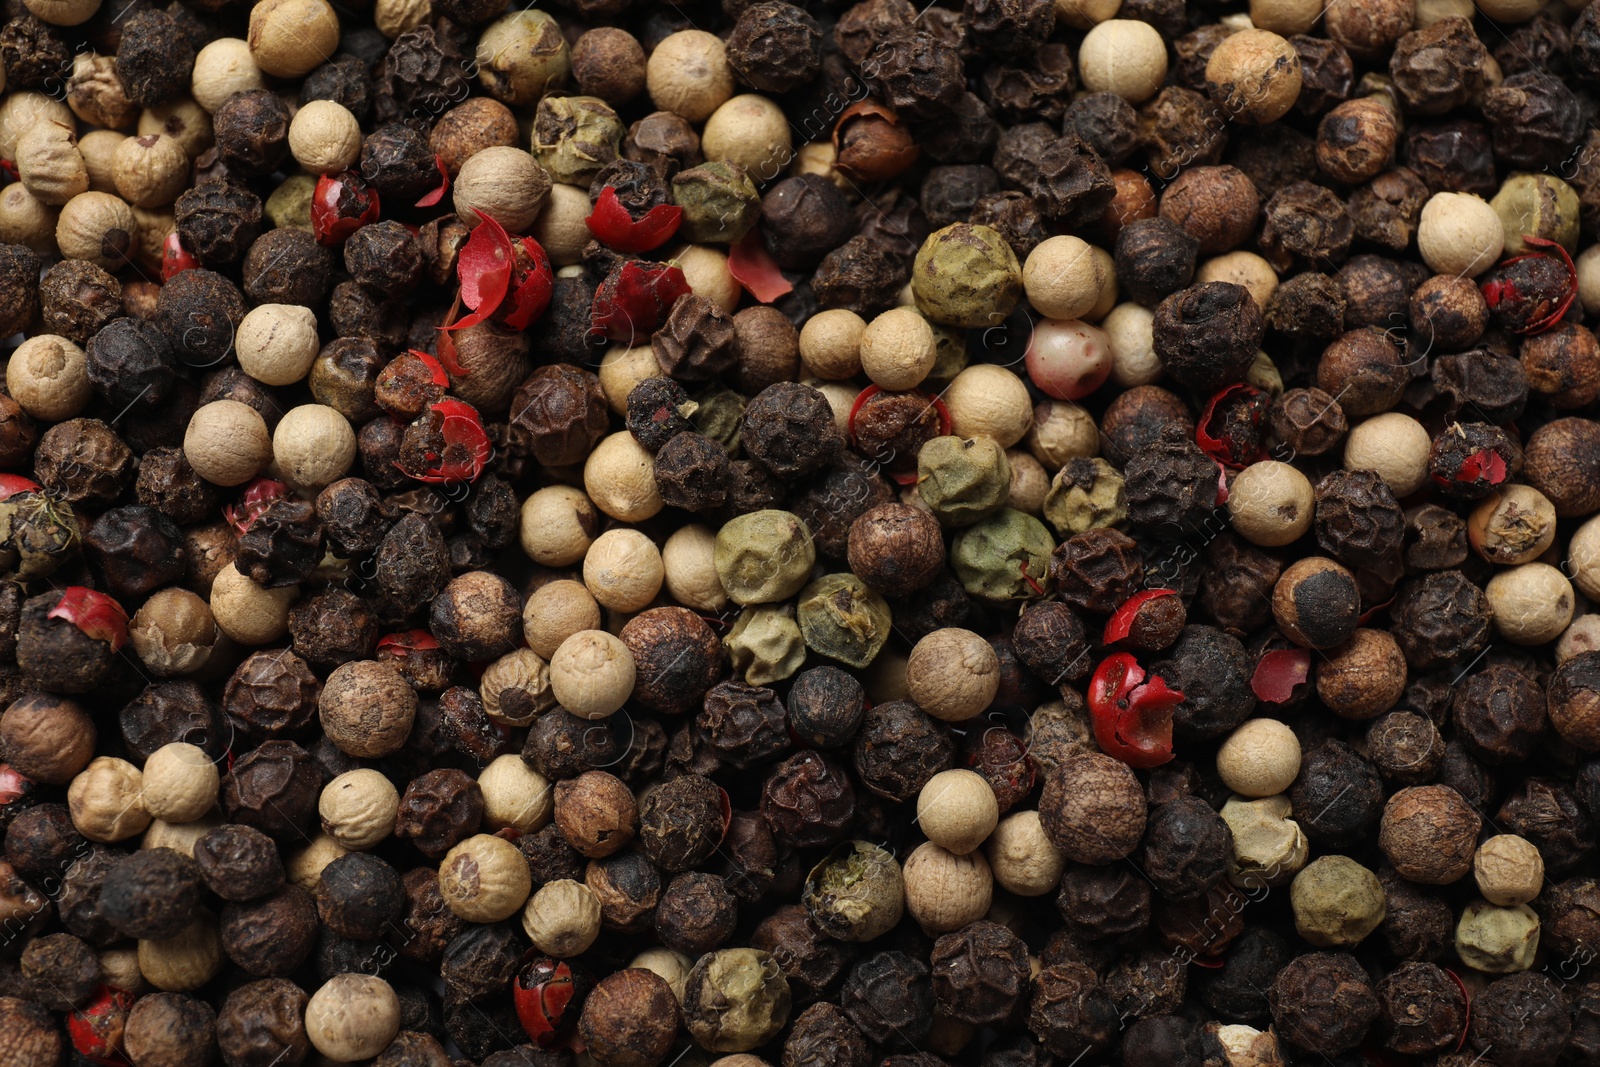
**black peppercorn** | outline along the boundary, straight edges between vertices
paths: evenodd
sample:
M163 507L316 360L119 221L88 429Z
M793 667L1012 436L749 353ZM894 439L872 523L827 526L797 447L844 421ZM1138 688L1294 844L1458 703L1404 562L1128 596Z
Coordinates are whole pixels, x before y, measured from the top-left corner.
M1567 1043L1572 1027L1567 1001L1560 987L1543 973L1527 971L1495 979L1473 999L1468 1038L1472 1048L1486 1056L1492 1048L1495 1063L1511 1067L1529 1067L1553 1061Z
M1251 365L1260 347L1264 329L1261 312L1246 288L1229 282L1210 282L1190 287L1165 298L1157 308L1152 326L1154 350L1169 373L1183 385L1206 395L1240 378Z
M909 701L891 701L875 706L867 712L854 744L854 763L858 775L868 790L889 800L903 802L913 798L933 776L954 765L955 747L946 727Z
M1305 752L1298 775L1289 792L1296 818L1310 839L1320 847L1335 848L1348 847L1361 839L1380 818L1383 808L1383 787L1378 771L1371 763L1342 741L1326 740Z
M208 831L195 843L194 857L200 876L210 890L226 901L241 902L260 899L274 893L284 882L285 872L275 844L263 833L245 825L227 824Z
M1378 1000L1370 979L1353 956L1340 952L1312 952L1293 959L1274 977L1269 995L1273 1022L1285 1039L1303 1049L1340 1053L1359 1044L1379 1013Z
M808 751L794 755L777 766L764 782L761 797L761 816L778 841L799 848L832 845L841 840L855 815L856 797L848 773L842 765L819 753Z
M270 894L245 903L229 902L221 910L219 932L223 950L231 962L247 973L257 977L287 977L304 964L317 944L318 910L311 893L297 885L282 885Z
M1217 506L1218 466L1180 428L1170 425L1162 428L1159 435L1130 456L1124 466L1125 490L1129 523L1140 532L1158 539L1173 540L1203 530Z
M116 73L130 102L145 108L152 108L180 98L189 87L196 56L195 46L172 13L151 8L138 11L123 24L120 42L116 47Z
M221 799L230 820L259 830L281 843L301 838L314 819L322 779L309 752L292 742L283 740L268 740L238 760L222 781Z
M198 867L191 858L170 848L150 848L137 851L119 861L109 872L102 886L99 906L104 917L125 936L141 939L160 940L175 937L190 924L201 901L202 886Z
M1199 243L1175 223L1165 218L1140 219L1123 226L1117 237L1114 257L1119 286L1131 299L1153 308L1170 295L1189 285L1194 273Z

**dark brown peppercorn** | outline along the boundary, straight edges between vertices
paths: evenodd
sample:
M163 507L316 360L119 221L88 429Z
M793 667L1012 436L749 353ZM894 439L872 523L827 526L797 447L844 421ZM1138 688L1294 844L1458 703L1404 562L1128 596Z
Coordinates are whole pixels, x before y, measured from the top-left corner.
M172 343L172 350L178 361L190 367L209 368L224 362L232 353L234 336L246 310L244 300L237 286L221 275L210 270L197 269L182 272L163 285L158 301L156 322ZM278 412L274 412L270 425L274 424Z
M1156 806L1150 812L1142 847L1140 866L1165 899L1176 901L1188 900L1200 896L1221 880L1228 870L1228 858L1232 853L1232 835L1224 821L1200 798L1189 796Z
M201 901L202 886L197 866L190 857L169 848L140 849L119 861L108 874L102 886L99 906L104 917L125 936L141 939L160 940L174 937L190 924Z
M523 758L547 779L557 780L574 777L588 770L611 766L622 756L622 745L606 721L593 721L581 719L559 707L537 717L530 728L527 740L522 752Z
M784 1041L782 1067L867 1067L871 1056L870 1046L861 1032L836 1004L821 1002L812 1005L799 1014ZM766 948L777 958L778 949ZM796 978L789 976L791 987L796 984Z
M1279 272L1285 272L1298 265L1323 270L1336 266L1345 259L1354 236L1353 225L1343 202L1327 188L1304 181L1291 184L1273 194L1266 204L1259 240L1263 255Z
M976 1026L1001 1024L1009 1018L1028 989L1030 974L1027 948L1020 938L1005 927L993 922L980 921L938 938L930 958L932 986L936 1008L944 1015Z
M926 1039L933 1022L934 1001L928 964L902 951L890 950L865 957L853 966L841 990L841 1007L854 1024L864 1032L879 1035L884 1044L892 1048L914 1047Z
M210 890L226 901L241 902L260 899L274 893L284 882L285 872L275 844L264 834L247 826L228 824L208 831L194 845L194 859L202 879Z
M1467 663L1487 646L1490 635L1491 612L1483 592L1458 571L1447 569L1402 584L1390 609L1391 631L1411 667L1419 671Z
M1366 737L1368 756L1386 780L1403 785L1417 785L1433 780L1442 768L1446 752L1445 741L1430 718L1413 711L1401 710L1384 715L1369 726Z
M413 203L439 184L439 176L433 152L430 146L425 122L419 119L406 119L378 127L363 139L359 168L361 174L379 193L383 200L401 203ZM432 33L431 27L424 27L412 33Z
M632 655L637 675L632 699L652 710L673 714L685 712L699 705L721 672L722 656L720 643L706 622L693 612L681 607L664 607L644 611L630 620L618 634Z
M1383 788L1378 772L1371 763L1342 741L1326 740L1305 752L1299 774L1289 792L1297 820L1311 840L1320 848L1345 848L1359 841L1379 819L1383 809Z
M799 848L832 845L841 840L855 815L856 797L849 775L843 766L817 752L807 751L794 755L779 765L766 779L761 792L761 816L779 842Z
M439 892L437 870L421 867L407 871L401 880L405 899L396 925L403 933L395 936L395 947L402 956L421 963L437 965L449 944L466 929L467 924L450 910ZM524 835L519 841L529 839L534 835Z
M1404 107L1409 112L1421 115L1441 115L1468 102L1484 90L1487 78L1485 66L1490 56L1467 20L1450 16L1426 28L1413 31L1400 38L1390 59L1389 70Z
M1068 538L1055 548L1051 555L1050 576L1063 600L1082 610L1105 613L1113 611L1139 589L1144 580L1143 563L1133 539L1118 531L1110 529L1092 529Z
M152 108L179 98L189 86L197 49L172 14L153 8L136 12L123 24L120 41L116 48L116 73L130 102L145 108Z
M854 764L862 783L871 792L892 801L903 802L913 798L933 776L954 764L955 746L946 728L909 701L891 701L875 706L867 712L854 744Z
M232 1067L270 1067L274 1064L298 1067L312 1049L304 1026L304 1013L309 997L296 984L284 978L268 978L242 985L229 994L219 1010L216 1023L217 1042L224 1062Z
M818 470L832 462L842 448L843 441L826 398L813 388L795 383L784 382L772 385L750 400L745 410L741 435L742 446L753 459L779 478L795 478Z
M598 378L590 372L566 363L555 363L538 369L517 388L510 407L512 424L530 435L534 458L545 466L560 466L580 462L608 430L608 411Z
M1379 1003L1370 979L1353 956L1340 952L1312 952L1293 959L1274 977L1269 996L1273 1022L1284 1038L1301 1049L1341 1053L1358 1045L1379 1014Z
M270 739L236 761L231 770L222 780L221 799L230 820L257 829L281 843L299 840L313 823L322 781L313 759L306 750L290 741Z
M761 230L765 246L776 262L785 269L802 270L814 268L823 256L849 239L853 230L849 203L837 186L822 176L809 174L787 178L775 184L762 197Z
M132 452L109 425L97 419L79 418L56 424L42 434L34 459L36 476L50 495L71 504L97 508L108 507L131 485L135 474Z
M734 681L725 681L713 686L706 695L696 722L704 741L721 760L735 767L743 769L767 762L790 747L784 720L784 707L771 689L750 686Z
M1495 816L1495 822L1507 832L1522 835L1537 847L1549 875L1558 876L1570 873L1592 855L1595 847L1595 822L1566 782L1548 778L1530 778L1518 785L1504 801Z
M230 173L249 178L264 176L277 169L289 156L288 133L290 116L287 106L276 93L266 89L249 89L232 94L218 107L213 116L213 125L218 153Z
M353 852L335 859L322 870L316 892L316 909L324 925L338 935L357 940L370 940L380 937L401 912L404 896L400 875L392 866L370 853Z
M589 861L580 878L595 895L599 903L603 928L623 934L636 935L653 929L656 908L660 902L663 883L660 870L635 848L626 848L612 855Z
M836 667L824 665L803 671L794 678L787 697L788 726L799 738L823 748L839 748L850 742L861 726L864 714L864 692L860 682L851 675Z
M1519 360L1479 348L1470 352L1440 356L1435 361L1431 372L1433 384L1450 403L1450 414L1465 407L1475 417L1498 423L1510 421L1521 415L1527 402L1528 382Z
M631 968L614 973L598 982L585 1001L578 1022L578 1034L597 1061L617 1067L648 1067L665 1059L672 1046L679 1022L679 1005L671 987L654 973L640 968ZM687 995L684 1003L693 1003Z
M799 7L776 0L768 0L745 8L739 15L727 44L728 62L742 81L759 91L782 93L798 88L816 77L822 61L822 34L817 21Z
M362 225L344 243L343 262L352 279L376 295L388 297L403 296L415 289L422 279L423 265L421 250L416 238L407 227L398 222L390 220Z
M16 661L31 685L56 693L79 694L92 692L106 682L117 660L109 642L89 635L65 618L49 616L63 598L61 593L51 592L28 599L23 605L17 639Z
M1453 1048L1467 1024L1467 1005L1465 993L1452 977L1434 963L1408 961L1380 979L1376 989L1379 1006L1378 1027L1385 1048L1402 1055L1426 1056Z
M101 981L99 958L91 946L71 934L57 933L36 938L26 944L20 958L21 974L30 987L34 999L55 1011L70 1011L89 998Z
M1131 299L1153 308L1167 297L1188 285L1193 277L1199 243L1174 222L1165 218L1139 220L1123 226L1117 237L1114 256L1118 283Z
M1082 963L1062 962L1044 968L1035 978L1027 1022L1028 1028L1052 1054L1067 1061L1107 1049L1117 1033L1118 1012L1093 971Z
M252 976L260 978L289 976L309 958L317 943L318 909L311 893L297 885L281 885L270 894L247 903L229 902L221 910L219 930L223 951L234 965Z
M1173 540L1201 530L1217 507L1218 465L1178 428L1170 425L1161 429L1160 434L1127 460L1124 467L1125 489L1129 522L1137 531L1159 539Z
M811 287L820 306L824 308L844 308L869 318L892 307L900 291L910 278L912 261L859 233L824 255L811 280Z
M321 685L302 657L286 650L252 652L232 674L223 693L222 707L243 732L254 738L276 738L298 735L309 726L316 714Z
M440 859L455 845L477 831L483 815L483 797L477 781L456 769L439 769L429 771L413 779L402 792L395 830L396 837L410 842L429 859Z
M1209 394L1241 377L1254 361L1264 333L1264 321L1255 301L1243 286L1226 282L1208 282L1177 292L1163 300L1156 310L1152 326L1154 350L1169 373L1182 384L1199 393Z
M334 261L332 251L318 243L309 232L295 228L281 227L266 232L252 243L242 265L242 281L245 294L253 304L280 303L316 308L326 299L333 286Z
M665 946L696 958L721 946L732 937L738 917L737 901L718 876L698 872L690 872L677 875L665 888L655 913L655 932Z
M1062 879L1056 905L1068 930L1081 937L1090 940L1113 938L1143 930L1150 924L1152 896L1150 883L1124 865L1095 866L1072 865Z
M1469 1044L1482 1055L1493 1054L1495 1063L1507 1067L1530 1067L1551 1062L1567 1043L1572 1027L1566 1000L1560 987L1543 973L1528 971L1496 979L1474 998L1468 1032Z
M715 512L726 503L728 471L730 463L727 451L720 443L702 434L690 431L675 434L657 451L653 468L657 487L664 504L697 513Z
M1392 559L1401 547L1404 535L1404 516L1388 485L1375 471L1333 471L1318 482L1315 491L1316 505L1315 528L1318 542L1324 551L1349 567L1378 566Z
M1334 397L1316 388L1298 388L1288 390L1275 400L1268 416L1274 435L1297 454L1312 456L1321 455L1338 446L1349 428L1342 408Z

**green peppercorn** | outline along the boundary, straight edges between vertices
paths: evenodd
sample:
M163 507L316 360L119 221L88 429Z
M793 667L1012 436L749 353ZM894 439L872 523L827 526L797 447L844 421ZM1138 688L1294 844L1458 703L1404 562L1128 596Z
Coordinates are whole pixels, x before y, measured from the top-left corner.
M943 526L950 528L969 526L992 515L1004 506L1010 491L1012 473L1004 449L989 436L967 438L944 436L927 441L918 454L918 494Z
M951 548L951 563L956 575L968 593L996 600L1015 600L1044 595L1047 591L1049 556L1054 547L1054 539L1041 521L1014 509L1004 509L964 531L955 538Z
M555 182L587 186L603 166L617 158L625 127L614 110L601 99L587 96L546 96L539 102L534 122L532 153Z
M1320 947L1343 947L1358 944L1376 929L1386 915L1386 897L1376 874L1350 858L1338 855L1320 856L1296 875L1289 891L1297 931L1309 942Z
M856 840L843 843L835 848L809 872L802 894L802 902L810 919L825 934L839 940L861 942L872 940L890 931L901 920L904 904L904 882L900 866L890 852L868 842Z
M1071 460L1055 475L1045 499L1043 515L1064 538L1091 529L1114 527L1126 519L1126 505L1123 475L1104 458L1079 458Z
M715 161L682 171L672 179L671 201L684 210L677 236L694 243L735 243L753 228L761 210L760 194L744 169L736 163Z
M735 603L742 605L769 603L787 599L799 592L809 579L817 556L810 532L798 517L787 511L767 509L736 517L724 524L716 536L713 564L724 589Z
M998 325L1014 310L1022 294L1021 269L1013 250L998 231L985 226L957 223L932 233L923 243L915 258L912 279L913 294L919 309L932 321L952 326L974 328Z
M747 685L766 686L789 677L796 672L805 660L806 646L800 627L787 606L765 605L749 608L742 612L723 642L736 673L741 674Z
M740 442L741 422L746 404L746 398L733 390L718 386L712 386L694 399L696 406L692 418L695 430L723 446L731 456L737 455Z
M867 667L874 660L889 636L893 619L887 602L852 573L835 573L818 578L801 592L798 603L798 625L808 648L858 669Z
M1523 239L1526 235L1557 242L1574 255L1578 250L1580 205L1576 190L1554 175L1523 173L1513 175L1504 182L1491 201L1491 206L1500 217L1505 237L1504 256L1518 256L1532 250Z

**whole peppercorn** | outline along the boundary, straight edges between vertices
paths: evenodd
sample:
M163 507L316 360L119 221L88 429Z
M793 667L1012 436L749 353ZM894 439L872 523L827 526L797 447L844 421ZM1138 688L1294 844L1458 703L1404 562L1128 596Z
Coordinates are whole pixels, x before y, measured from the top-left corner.
M691 432L675 434L657 453L653 468L656 484L664 504L694 512L710 512L722 507L726 500L729 463L727 451L722 445L702 434Z
M637 849L629 848L604 858L589 861L582 876L586 885L594 894L600 905L602 924L606 929L628 934L642 933L652 928L662 889L662 873Z
M1146 808L1142 789L1128 767L1106 755L1094 753L1072 756L1047 775L1039 809L1042 823L1052 843L1070 860L1085 863L1109 863L1131 854L1146 828Z
M1046 1049L1058 1057L1068 1060L1105 1049L1115 1037L1118 1011L1091 968L1078 962L1063 962L1044 967L1034 981L1027 1021L1028 1028Z
M110 506L132 482L134 462L128 447L109 425L96 419L78 418L56 424L42 434L34 458L36 476L49 494L71 504L99 508Z
M1409 374L1398 349L1381 330L1369 327L1344 334L1325 349L1317 366L1317 385L1325 393L1338 397L1340 407L1348 415L1362 416L1375 414L1393 407L1409 380Z
M1290 961L1273 979L1269 995L1272 1019L1279 1032L1293 1044L1303 1049L1342 1052L1358 1045L1380 1013L1378 999L1370 979L1354 958L1342 952L1313 952Z
M306 750L290 741L268 740L235 762L222 781L221 799L230 821L256 829L278 841L287 841L301 836L314 818L320 778L312 757Z
M726 825L724 811L725 793L708 779L696 774L688 774L672 779L647 795L638 814L638 833L641 849L657 867L674 874L693 869L711 856L721 839Z
M367 853L354 852L336 859L322 870L316 891L317 911L324 925L338 935L358 940L369 940L379 936L401 911L404 896L399 873L382 859Z
M314 716L321 687L315 675L300 656L288 651L251 653L234 672L223 693L223 708L238 727L249 736L267 738L294 735L304 730Z
M23 949L20 959L21 977L32 987L34 999L58 1011L70 1011L90 998L101 981L99 960L93 948L83 941L69 934L56 933L35 938Z
M861 684L852 676L838 668L824 665L803 671L794 678L786 700L789 729L804 740L824 748L838 748L848 744L862 725L864 716L864 694Z
M605 434L608 428L604 395L594 374L566 363L557 363L539 368L519 385L511 401L510 413L513 426L529 433L534 457L539 463L549 466L562 466L582 461Z
M240 969L256 977L280 977L290 975L305 962L315 947L318 927L318 910L311 893L297 885L283 885L269 895L247 903L229 903L221 910L220 936L224 953Z
M1227 824L1202 800L1191 795L1156 806L1150 811L1143 841L1140 865L1165 899L1178 901L1192 899L1205 893L1227 873L1233 842Z
M1346 641L1355 632L1360 611L1360 595L1354 576L1342 566L1324 557L1308 557L1297 561L1283 572L1273 590L1272 601L1273 616L1287 637L1299 644L1315 648L1330 648Z
M1354 236L1353 225L1344 203L1327 188L1304 180L1287 185L1272 195L1264 207L1265 217L1259 239L1263 255L1278 271L1286 271L1298 264L1314 269L1326 269L1344 261Z
M811 288L820 306L827 309L848 309L860 315L875 315L893 306L911 271L898 253L858 232L821 258L811 282Z
M191 858L169 848L152 848L140 850L119 861L108 873L101 890L99 906L106 919L125 936L151 940L162 940L176 936L188 926L201 899L201 882L198 868Z
M1021 269L1008 244L995 230L960 223L944 228L929 236L917 253L912 278L913 292L919 309L935 322L950 326L981 327L996 325L1012 312L1021 294Z
M1593 852L1594 821L1573 792L1564 782L1546 778L1529 778L1518 785L1496 813L1496 820L1507 830L1526 838L1537 847L1548 871L1557 876L1571 872Z
M764 245L781 268L800 270L814 267L823 256L850 238L852 229L849 203L836 185L819 175L805 174L787 178L773 185L762 197L761 214Z
M1468 662L1486 647L1489 639L1491 612L1483 592L1455 569L1432 573L1405 583L1398 590L1391 611L1391 630L1412 669L1423 670Z
M241 184L230 180L204 181L180 194L174 205L177 228L183 246L206 268L226 267L242 260L259 235L262 213L262 201Z
M1050 575L1062 599L1080 610L1107 613L1122 605L1144 582L1143 564L1135 542L1126 535L1112 529L1092 529L1070 537L1057 546L1051 556Z
M629 968L612 974L598 982L585 999L578 1023L578 1033L601 1067L656 1067L670 1052L680 1016L678 1002L667 982L652 972L639 968Z
M404 119L377 127L363 138L359 168L360 174L379 194L383 200L412 203L438 184L439 176L424 123L420 120Z
M1341 848L1358 842L1379 819L1384 809L1382 783L1375 767L1343 741L1328 740L1305 751L1300 772L1289 792L1296 818L1312 841L1320 847Z
M903 952L891 950L865 957L853 966L841 991L841 1007L854 1024L864 1032L883 1034L885 1043L892 1047L914 1046L927 1038L932 1023L934 1003L927 964Z
M162 287L157 306L156 323L173 342L173 353L180 362L193 367L212 367L226 359L233 349L234 336L245 314L244 300L237 287L221 275L205 268L181 272Z
M483 794L477 782L459 770L440 769L429 771L413 779L403 791L394 832L397 838L410 841L429 859L440 859L459 842L477 831L484 812Z
M1175 539L1202 528L1216 507L1218 468L1216 463L1196 446L1180 428L1168 425L1162 428L1154 439L1147 442L1128 458L1123 467L1129 521L1140 531L1161 539Z
M924 510L897 503L881 504L865 512L852 523L848 543L849 569L875 590L888 598L905 596L925 587L936 577L944 562L944 546L938 522Z
M1505 664L1493 664L1468 677L1457 691L1451 705L1451 714L1457 737L1475 757L1489 764L1517 762L1530 756L1544 733L1546 722L1546 700L1539 686L1519 670Z
M1152 325L1154 350L1169 373L1180 383L1196 391L1208 394L1239 378L1247 371L1260 347L1264 329L1261 312L1245 287L1227 282L1211 282L1190 287L1165 298L1157 308Z
M1406 110L1420 115L1440 115L1462 105L1485 89L1488 53L1467 20L1449 17L1400 37L1390 60L1389 71Z
M1367 750L1369 756L1385 779L1404 785L1418 785L1435 779L1443 766L1446 749L1444 740L1432 720L1413 711L1398 710L1374 720L1367 733Z
M1319 545L1331 556L1349 567L1378 566L1392 559L1400 548L1404 537L1403 514L1387 483L1373 471L1333 471L1317 483L1315 527Z
M1591 331L1576 324L1560 323L1550 330L1528 338L1522 343L1520 358L1531 392L1549 400L1554 407L1564 410L1582 407L1594 401L1600 394L1600 345Z
M174 16L164 11L149 9L136 12L123 23L120 41L116 48L116 73L129 100L140 107L151 108L178 99L188 85L195 62L195 46Z
M1492 1047L1497 1061L1511 1067L1527 1067L1549 1061L1565 1046L1571 1033L1572 1025L1564 995L1555 982L1542 973L1525 972L1500 978L1490 983L1474 1000L1468 1032L1471 1047L1482 1053Z
M1550 722L1562 739L1586 750L1596 748L1596 727L1600 722L1600 653L1588 652L1570 658L1561 664L1550 678L1546 692Z
M1090 669L1089 647L1084 625L1066 605L1050 601L1030 605L1024 608L1013 630L1012 641L1018 659L1045 682L1053 685L1083 677Z
M893 801L905 801L916 795L932 776L953 765L955 746L946 728L911 702L904 700L878 704L867 712L854 742L854 760L857 774L869 791Z
M1449 884L1465 876L1470 869L1481 819L1455 790L1441 784L1407 788L1392 796L1385 807L1379 834L1379 843L1385 855L1404 878L1425 884Z
M750 457L777 477L791 479L815 472L833 461L844 444L826 397L811 387L789 382L780 382L766 388L749 402L745 410L740 441Z
M1376 987L1379 1006L1378 1026L1385 1047L1399 1054L1423 1056L1441 1052L1453 1047L1467 1024L1466 995L1446 972L1435 964L1423 962L1406 962L1383 977Z
M788 748L789 743L784 724L784 708L772 690L724 680L706 692L696 723L704 742L721 760L741 769L765 763Z
M1344 412L1336 398L1314 387L1290 389L1274 400L1269 416L1273 434L1296 453L1311 456L1321 455L1340 445L1348 428Z
M1230 166L1188 168L1162 192L1160 207L1161 216L1175 222L1199 242L1198 253L1208 256L1221 254L1246 242L1253 232L1259 204L1256 188L1243 173Z
M765 92L784 93L804 85L817 75L822 62L821 31L816 20L799 8L778 0L749 5L740 13L727 42L727 60L738 78L755 89Z
M99 331L123 313L122 287L115 278L96 265L83 260L68 259L51 266L38 281L37 289L17 287L16 292L26 308L31 306L27 298L32 296L48 330L83 346ZM25 266L27 261L14 255L8 259L0 255L0 270Z
M225 901L240 902L260 899L274 893L284 883L285 871L272 838L248 826L227 824L208 831L195 842L193 858L207 887Z
M732 938L737 918L737 900L718 876L696 872L677 875L665 888L655 914L655 931L667 947L697 956L714 950Z
M1167 218L1140 219L1124 225L1118 235L1115 248L1115 265L1119 286L1134 300L1148 307L1155 307L1168 296L1188 286L1193 278L1199 242L1176 223Z
M786 760L773 771L762 788L761 815L777 839L796 848L835 844L842 836L856 813L856 797L848 775L842 766L815 752L802 752Z

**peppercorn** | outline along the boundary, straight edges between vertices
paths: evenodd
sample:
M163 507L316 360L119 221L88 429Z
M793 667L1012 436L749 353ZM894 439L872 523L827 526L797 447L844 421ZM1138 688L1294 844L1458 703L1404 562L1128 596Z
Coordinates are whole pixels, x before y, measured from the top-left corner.
M1131 452L1123 467L1129 522L1146 535L1164 539L1174 539L1201 530L1217 505L1217 464L1196 446L1178 426L1166 425L1137 451Z

